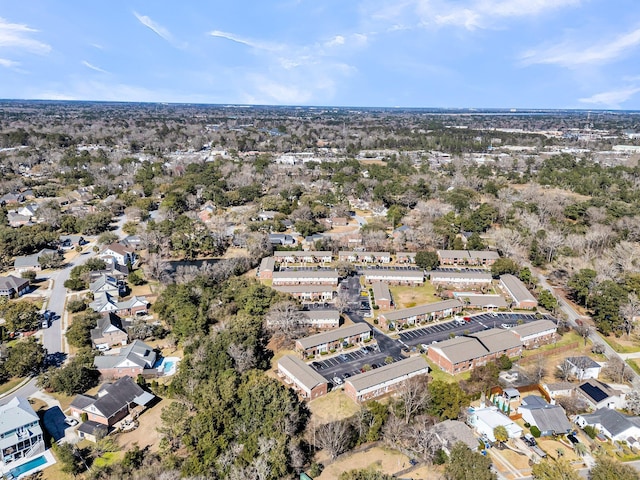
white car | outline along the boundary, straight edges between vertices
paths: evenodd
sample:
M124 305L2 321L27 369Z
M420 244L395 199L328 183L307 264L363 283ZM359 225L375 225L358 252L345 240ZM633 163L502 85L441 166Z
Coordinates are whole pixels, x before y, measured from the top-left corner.
M342 385L343 381L342 379L337 376L334 376L333 379L332 379L335 385Z

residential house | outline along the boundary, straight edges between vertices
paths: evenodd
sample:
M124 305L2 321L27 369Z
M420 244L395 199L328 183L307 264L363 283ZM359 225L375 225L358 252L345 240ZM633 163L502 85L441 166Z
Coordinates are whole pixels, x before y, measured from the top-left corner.
M150 346L139 340L134 340L132 343L122 348L118 354L97 356L94 359L94 365L105 378L120 378L127 375L135 377L145 371L153 368L157 358L156 353Z
M598 379L602 366L591 358L587 356L578 356L576 357L569 357L565 360L570 367L570 371L571 375L581 381L589 379Z
M440 260L441 265L463 266L472 265L490 267L496 260L500 258L497 252L488 250L482 251L452 250L438 250L437 254Z
M284 355L278 362L278 374L286 383L303 397L310 400L326 394L328 390L328 381L311 367L298 358L292 355Z
M14 298L19 297L29 292L30 288L30 280L10 275L7 276L0 277L0 296L8 298Z
M260 279L273 279L273 273L275 269L275 257L264 257L261 261L258 271L258 275Z
M119 281L125 281L129 273L129 268L125 265L121 265L117 263L113 262L110 257L105 263L106 263L105 269L93 271L89 272L89 281L91 282L95 281L104 275L112 277Z
M132 316L147 313L149 305L145 297L141 296L134 296L129 299L121 301L118 301L116 296L106 292L99 292L94 297L94 301L88 305L97 313L105 314L112 312L122 316Z
M557 326L555 322L547 319L543 319L516 326L510 329L511 333L515 334L519 339L525 348L535 348L538 346L550 343L556 338Z
M57 250L47 249L43 249L38 252L34 254L25 256L19 256L15 258L14 263L14 270L18 273L34 270L32 271L40 271L41 269L40 261L39 260L42 255L53 255L57 253Z
M403 264L415 264L415 262L416 252L397 252L396 255L396 263Z
M117 297L123 294L125 289L124 285L114 277L107 275L103 274L96 279L90 283L89 288L91 292L95 295L102 293L107 293L112 296Z
M274 257L276 262L283 263L327 263L332 261L332 251L274 251Z
M370 326L365 323L356 323L351 325L345 326L322 333L306 337L296 340L295 348L297 352L306 357L322 354L323 352L328 353L332 350L335 350L345 345L361 343L372 338L372 331Z
M319 309L317 310L302 311L303 320L302 321L304 325L319 329L333 329L339 327L341 318L339 310L329 309Z
M25 205L18 207L17 212L20 215L27 217L32 218L36 217L37 210L39 209L39 205L34 203L30 203L32 204Z
M510 274L500 275L500 283L503 288L509 295L512 299L513 308L524 309L532 309L538 307L538 301L519 278Z
M437 254L440 261L440 265L446 266L453 265L468 265L471 258L467 250L437 250Z
M84 395L77 395L72 401L70 407L71 414L78 419L86 412L89 421L103 425L110 428L135 411L138 412L154 400L154 395L144 390L129 376L124 376L113 383L107 383L102 386L95 397Z
M505 427L509 438L520 438L523 433L523 429L517 424L504 414L495 406L475 409L469 413L467 421L469 425L473 427L481 435L485 435L491 442L495 442L494 429L499 426Z
M559 397L569 397L573 395L575 388L575 384L571 382L564 381L562 382L558 382L543 384L541 385L543 390L548 394L550 398L555 400Z
M142 247L143 242L141 237L138 235L128 235L128 236L121 240L120 243L124 246L129 249L138 250Z
M391 256L390 252L378 252L356 251L340 251L337 258L341 261L347 261L353 263L378 263L385 264L391 262Z
M391 294L388 283L384 282L377 281L372 283L372 289L375 303L379 308L384 309L390 309L392 304L392 299Z
M125 246L119 243L112 243L106 247L100 254L100 258L107 259L112 259L116 263L123 265L132 265L136 264L137 256L134 249Z
M492 311L498 309L506 309L508 305L504 298L500 295L488 294L485 295L481 294L468 294L466 293L462 294L454 292L454 296L463 302L463 303L467 308Z
M566 413L560 405L553 405L548 403L542 396L530 395L523 398L518 410L524 421L537 427L540 431L542 436L561 435L566 434L572 431L572 427L567 418Z
M128 335L123 326L120 318L112 312L107 313L109 314L100 317L97 321L97 327L92 329L90 333L92 342L94 348L103 348L102 346L109 347L115 345L126 345L128 341Z
M463 307L462 303L456 299L452 299L439 302L403 309L388 312L380 313L378 319L381 326L387 328L391 326L397 329L402 325L414 325L420 322L425 322L438 320L461 312Z
M271 286L274 290L291 295L293 297L303 301L332 301L336 294L336 287L332 285L287 285L279 286Z
M625 442L633 448L640 448L640 417L625 415L613 409L607 408L600 408L589 414L579 414L574 422L582 428L586 426L591 426L611 440Z
M491 274L489 273L470 271L444 271L437 270L429 272L429 277L432 284L437 285L451 285L472 286L491 285L493 279Z
M4 195L0 196L0 205L16 205L25 201L25 197L22 193L18 192L11 192Z
M461 336L448 340L443 341L429 347L428 357L443 370L451 374L463 372L488 363L503 355L510 357L519 356L522 352L522 345L516 336L507 330L493 328L476 333Z
M403 360L361 373L349 378L345 383L344 390L345 394L357 402L363 402L395 391L401 386L404 381L419 375L426 376L429 371L429 365L423 357L419 356L405 358Z
M470 264L479 266L490 267L500 258L499 254L495 251L485 250L479 251L469 251Z
M614 388L607 384L595 379L588 379L580 384L575 390L579 396L585 399L590 407L594 409L606 408L615 409L623 409L626 404L626 394L620 390Z
M388 284L397 285L420 285L424 283L424 274L422 270L407 270L388 268L364 268L361 273L364 277L367 283L373 283L377 281L387 282Z
M13 464L17 464L22 460L34 457L44 452L46 448L43 437L43 431L40 425L39 418L26 398L20 397L15 397L0 407L0 468Z
M286 234L269 234L268 236L269 242L273 245L294 245L296 242L294 238L290 235Z
M13 228L17 228L22 226L31 224L31 216L27 216L19 214L15 211L8 211L7 214L7 219L9 226Z
M476 450L478 446L478 440L475 436L470 428L463 422L456 420L444 420L446 421L435 424L431 429L440 443L442 450L449 455L452 449L457 443L461 442L467 446L470 450Z
M337 287L339 276L337 270L286 270L284 271L273 272L272 277L272 283L274 286L283 285L336 285Z

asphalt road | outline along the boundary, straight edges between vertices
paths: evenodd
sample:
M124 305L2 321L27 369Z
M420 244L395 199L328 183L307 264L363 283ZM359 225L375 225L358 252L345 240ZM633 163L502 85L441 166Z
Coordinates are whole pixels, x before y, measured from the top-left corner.
M39 389L36 384L38 379L33 378L19 389L10 394L0 398L0 405L4 405L17 396L27 398L34 395Z

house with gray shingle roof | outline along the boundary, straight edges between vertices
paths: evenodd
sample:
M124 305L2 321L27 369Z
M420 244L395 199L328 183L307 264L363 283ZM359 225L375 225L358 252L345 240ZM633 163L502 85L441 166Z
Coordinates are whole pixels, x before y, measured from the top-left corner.
M97 356L94 359L94 365L105 378L119 378L127 375L136 376L142 373L146 369L152 369L156 361L157 356L152 347L139 340L134 340L132 343L122 348L118 354Z
M589 414L581 414L576 417L575 423L582 428L588 425L594 427L600 432L610 439L618 441L625 441L630 445L636 448L640 445L640 417L634 416L627 416L615 410L607 408L601 408Z
M564 409L559 405L551 405L541 396L530 395L523 398L521 404L518 408L518 412L521 414L524 421L539 428L542 436L560 435L568 433L573 429L566 416Z
M124 376L113 383L107 383L100 388L96 397L85 395L77 395L73 400L70 406L71 414L79 419L83 412L87 414L89 421L111 427L119 421L125 418L134 408L147 406L156 396L144 390L129 376Z

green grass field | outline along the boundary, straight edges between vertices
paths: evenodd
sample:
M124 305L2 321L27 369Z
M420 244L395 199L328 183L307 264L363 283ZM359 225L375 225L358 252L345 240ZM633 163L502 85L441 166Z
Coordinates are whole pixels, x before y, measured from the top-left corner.
M436 295L436 289L429 281L420 286L389 286L395 305L397 309L405 308L437 302L442 300Z

